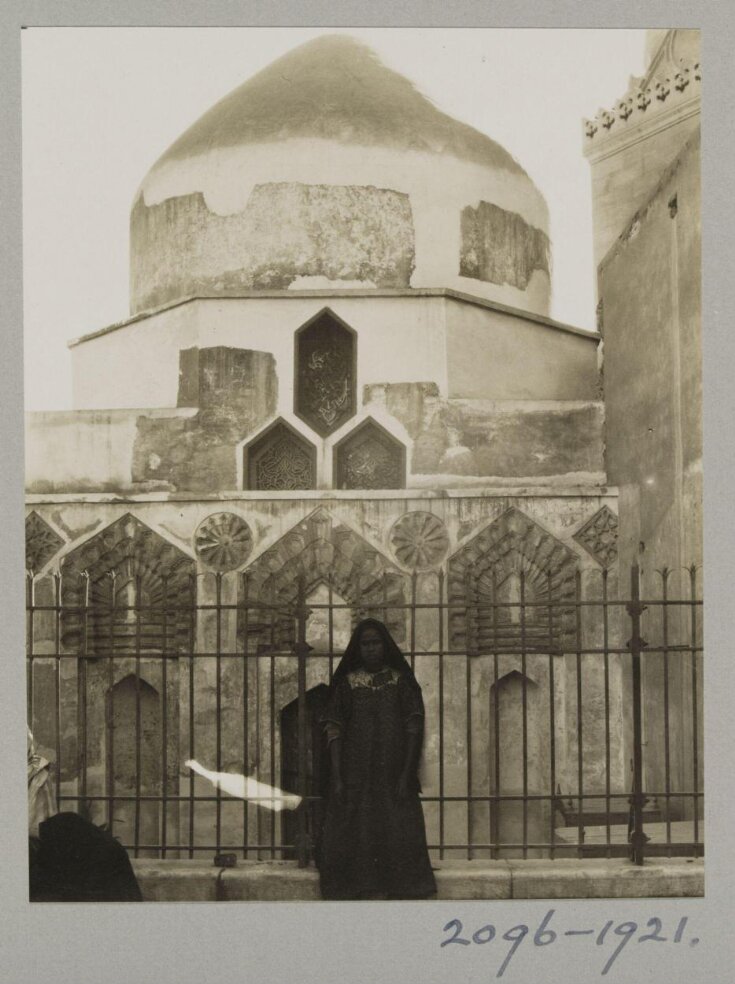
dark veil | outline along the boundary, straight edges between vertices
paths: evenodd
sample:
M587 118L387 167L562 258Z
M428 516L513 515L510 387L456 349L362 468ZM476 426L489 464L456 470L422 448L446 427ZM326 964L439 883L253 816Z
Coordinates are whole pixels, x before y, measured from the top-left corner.
M333 685L335 685L346 675L363 667L362 663L359 643L362 634L366 628L374 628L382 637L384 648L384 657L386 665L395 669L405 677L410 684L420 692L420 687L410 666L384 623L375 618L366 618L358 623L353 632L342 657L333 675Z

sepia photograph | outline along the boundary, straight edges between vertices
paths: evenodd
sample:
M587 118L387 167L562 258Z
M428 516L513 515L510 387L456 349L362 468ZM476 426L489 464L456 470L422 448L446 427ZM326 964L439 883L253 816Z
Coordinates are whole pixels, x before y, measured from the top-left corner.
M30 27L22 32L25 453L25 582L29 902L286 902L701 898L705 892L700 137L702 62L697 28L606 29ZM444 942L487 942L472 929L446 925ZM646 928L621 922L610 955ZM687 939L686 916L664 929Z

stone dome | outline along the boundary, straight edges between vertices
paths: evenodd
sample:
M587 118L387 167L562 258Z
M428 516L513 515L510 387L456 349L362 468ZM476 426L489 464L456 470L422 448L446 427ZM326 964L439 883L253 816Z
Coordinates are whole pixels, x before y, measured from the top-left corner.
M383 65L370 49L346 35L318 37L283 56L222 99L198 120L156 162L141 184L131 212L131 309L134 314L188 297L265 290L332 288L454 288L540 313L548 313L550 253L546 202L529 177L509 153L489 137L441 112L404 77Z

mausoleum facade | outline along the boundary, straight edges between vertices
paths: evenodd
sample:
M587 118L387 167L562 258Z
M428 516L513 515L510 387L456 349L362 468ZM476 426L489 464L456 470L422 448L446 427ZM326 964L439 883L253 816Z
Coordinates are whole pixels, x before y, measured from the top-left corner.
M103 817L118 793L120 831L144 853L168 825L170 852L242 841L273 849L289 824L233 803L199 802L194 829L193 784L183 763L193 753L202 764L287 786L293 769L289 710L298 696L296 609L299 598L308 605L306 687L314 709L354 622L367 611L381 614L416 667L428 710L422 777L430 842L487 845L486 827L500 844L546 842L555 823L550 804L493 812L489 798L498 793L570 795L582 782L588 793L630 789L624 673L618 657L584 664L580 650L608 644L618 630L617 615L592 606L578 622L562 603L600 597L617 584L617 494L606 479L598 335L548 318L550 253L546 202L520 165L492 139L443 114L359 44L344 37L326 37L293 51L220 102L173 145L144 177L131 211L131 317L72 342L74 410L29 414L27 437L27 536L34 614L34 731L39 747L60 748L61 785ZM163 789L172 799L133 817L132 794ZM144 733L144 751L130 744Z

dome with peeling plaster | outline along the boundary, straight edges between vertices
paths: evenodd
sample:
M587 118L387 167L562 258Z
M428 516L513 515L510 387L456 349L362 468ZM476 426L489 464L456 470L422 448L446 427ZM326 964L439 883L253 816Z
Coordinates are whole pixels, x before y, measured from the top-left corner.
M217 103L171 146L144 177L131 212L131 309L135 314L194 296L217 296L279 290L452 288L541 314L548 313L550 252L547 209L543 197L518 162L491 138L442 112L405 78L382 64L370 49L346 35L322 36L284 55Z

